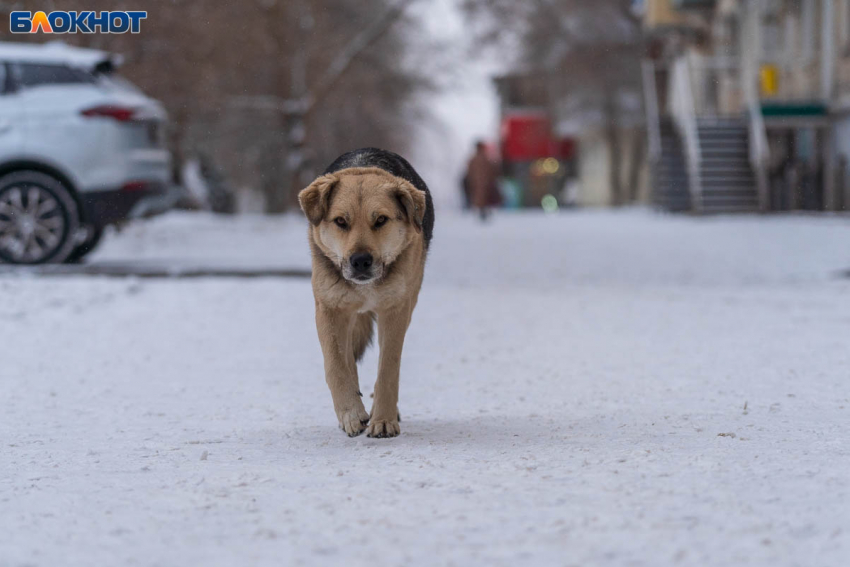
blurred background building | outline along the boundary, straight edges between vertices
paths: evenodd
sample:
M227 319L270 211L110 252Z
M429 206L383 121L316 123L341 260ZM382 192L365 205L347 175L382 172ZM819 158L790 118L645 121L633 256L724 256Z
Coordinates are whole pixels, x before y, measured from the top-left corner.
M841 210L848 205L847 163L850 141L847 100L850 95L850 3L845 0L717 0L649 0L635 3L642 14L646 48L643 65L649 153L653 174L653 202L671 210L716 211Z
M464 4L471 17L489 22L479 40L517 46L514 70L496 79L501 103L502 147L513 147L522 136L511 124L532 112L543 130L525 129L525 136L537 137L536 147L543 148L547 139L551 150L535 153L534 160L558 159L558 174L554 177L532 163L519 172L510 154L502 153L509 190L523 194L518 203L539 204L543 185L563 203L590 206L612 206L645 201L667 210L698 212L745 212L794 210L835 211L848 207L847 163L850 146L847 106L850 72L850 5L846 0L683 0L532 2L466 0Z

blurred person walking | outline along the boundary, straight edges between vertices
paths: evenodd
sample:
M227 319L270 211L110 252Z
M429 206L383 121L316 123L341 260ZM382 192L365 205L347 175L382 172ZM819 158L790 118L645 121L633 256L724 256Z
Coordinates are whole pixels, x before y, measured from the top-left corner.
M475 147L475 152L468 165L465 179L469 194L471 206L478 209L481 220L485 222L489 214L489 207L500 205L501 199L496 185L497 177L497 168L487 155L485 142L477 141Z

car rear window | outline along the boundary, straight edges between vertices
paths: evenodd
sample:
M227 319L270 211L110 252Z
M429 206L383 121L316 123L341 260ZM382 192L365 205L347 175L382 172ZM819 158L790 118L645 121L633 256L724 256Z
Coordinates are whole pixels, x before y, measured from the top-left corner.
M40 64L35 64L23 63L18 65L18 76L19 84L24 87L33 87L42 85L59 84L77 84L92 83L96 81L93 76L81 70L62 65Z

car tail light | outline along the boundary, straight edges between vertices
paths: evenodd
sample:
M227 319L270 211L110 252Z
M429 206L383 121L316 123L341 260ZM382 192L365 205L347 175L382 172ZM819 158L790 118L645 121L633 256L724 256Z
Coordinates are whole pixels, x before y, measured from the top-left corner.
M132 181L124 184L121 188L122 191L139 191L147 189L149 187L150 183L146 181Z
M111 118L120 122L124 122L133 120L135 109L127 107L111 105L101 105L83 110L81 114L86 117L100 117Z

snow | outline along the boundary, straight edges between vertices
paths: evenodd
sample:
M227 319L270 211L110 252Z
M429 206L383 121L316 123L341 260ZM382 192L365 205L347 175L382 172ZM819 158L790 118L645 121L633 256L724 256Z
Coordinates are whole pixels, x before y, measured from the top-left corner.
M130 224L117 235L105 238L103 244L91 255L94 263L109 264L126 263L128 259L135 263L160 265L256 268L310 268L310 261L307 240L307 225L297 216L269 216L254 214L231 216L206 213L173 213L141 222Z
M1 277L0 332L5 355L0 385L0 565L686 565L845 565L850 552L850 348L850 280L838 276L850 267L848 217L671 217L639 211L502 214L485 226L470 217L440 213L421 298L405 345L400 403L402 436L392 439L348 438L338 430L323 376L308 279L154 279ZM308 262L302 219L172 214L113 235L91 262L211 262L304 268ZM367 402L378 364L372 350L359 371Z

